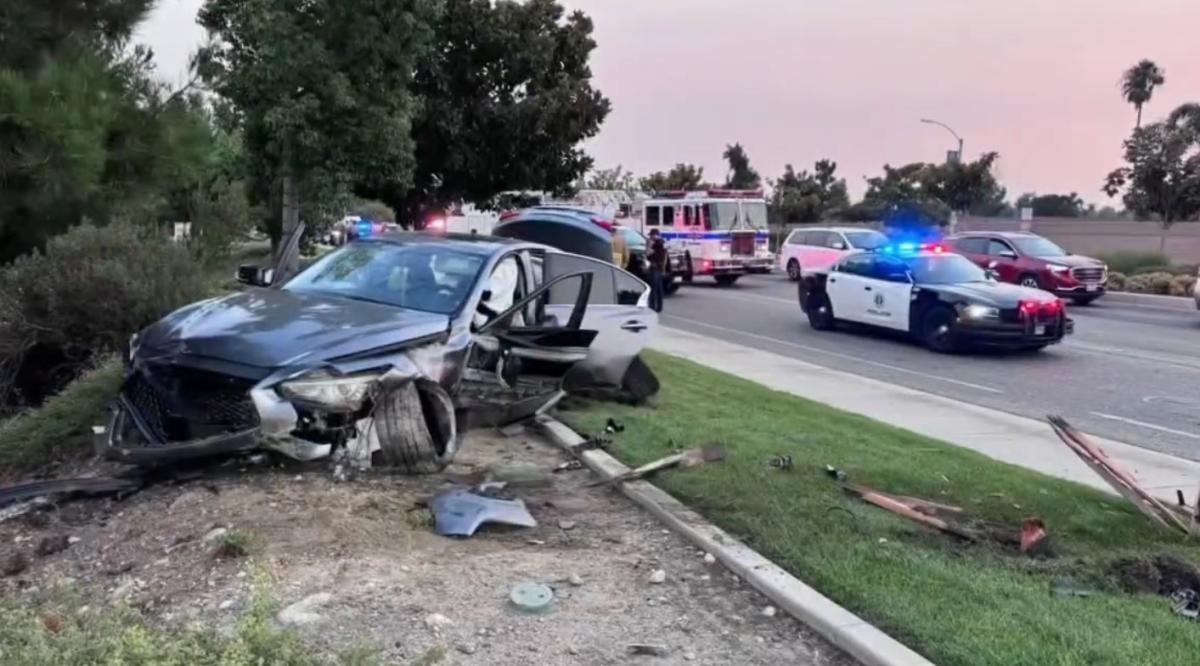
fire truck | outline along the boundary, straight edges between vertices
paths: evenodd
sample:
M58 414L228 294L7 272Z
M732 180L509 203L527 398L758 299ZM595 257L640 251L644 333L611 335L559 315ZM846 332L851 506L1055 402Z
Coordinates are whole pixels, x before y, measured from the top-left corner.
M682 253L686 263L685 282L690 282L697 276L713 277L719 285L732 285L743 275L750 273L770 273L775 262L769 248L767 203L762 190L711 189L703 191L678 191L658 193L642 202L640 224L644 234L657 229L671 251Z

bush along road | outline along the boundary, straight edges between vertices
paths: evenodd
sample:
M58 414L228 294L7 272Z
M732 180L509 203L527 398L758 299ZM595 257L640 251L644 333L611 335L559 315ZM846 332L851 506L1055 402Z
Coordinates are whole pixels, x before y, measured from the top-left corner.
M1033 664L1192 664L1200 647L1200 626L1173 611L1172 593L1200 585L1200 547L1153 525L1121 498L999 462L967 450L779 392L678 359L651 354L650 363L664 385L661 395L648 407L570 404L560 417L582 434L603 433L609 417L625 425L623 431L608 433L610 451L632 467L663 457L674 449L717 444L728 453L723 463L660 474L656 483L815 588L936 663L947 666ZM896 515L845 489L850 483L871 487L891 497L918 497L958 508L949 531ZM1033 543L1043 528L1048 536Z

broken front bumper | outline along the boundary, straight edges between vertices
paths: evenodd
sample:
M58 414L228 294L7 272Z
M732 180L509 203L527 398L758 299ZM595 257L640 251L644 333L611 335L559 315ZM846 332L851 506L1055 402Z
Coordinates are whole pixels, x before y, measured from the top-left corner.
M260 429L254 428L180 443L156 444L147 438L144 426L138 424L139 418L122 397L113 407L106 429L95 434L97 452L106 458L139 465L149 465L238 453L258 448L261 442Z

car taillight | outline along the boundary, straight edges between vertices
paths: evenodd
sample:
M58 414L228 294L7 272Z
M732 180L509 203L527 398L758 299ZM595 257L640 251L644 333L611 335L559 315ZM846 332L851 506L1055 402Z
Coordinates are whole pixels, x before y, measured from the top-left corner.
M1022 301L1019 306L1019 309L1023 315L1028 316L1035 315L1039 309L1039 303L1035 301Z

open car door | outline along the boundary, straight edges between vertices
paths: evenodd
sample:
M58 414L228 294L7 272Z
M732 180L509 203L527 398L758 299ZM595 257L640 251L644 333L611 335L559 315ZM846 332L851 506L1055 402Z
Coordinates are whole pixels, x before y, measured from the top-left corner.
M458 408L469 411L471 427L501 425L529 417L556 401L560 393L563 379L575 364L586 359L597 332L581 328L595 277L589 272L579 272L561 276L547 282L520 299L502 313L485 312L489 321L473 330L473 342L457 393ZM569 282L578 284L573 305L565 318L546 311L544 295L552 289L564 288Z

